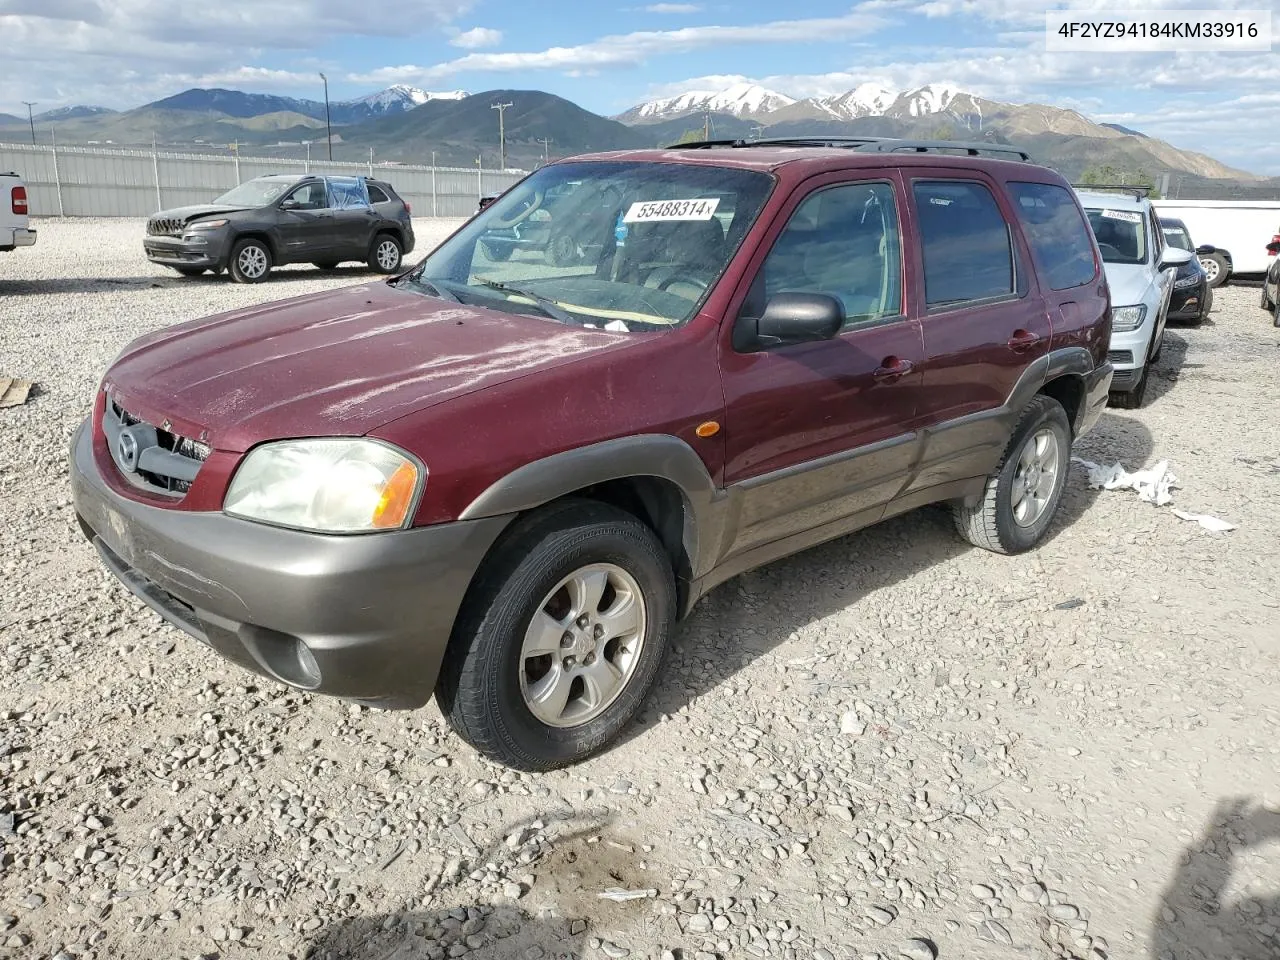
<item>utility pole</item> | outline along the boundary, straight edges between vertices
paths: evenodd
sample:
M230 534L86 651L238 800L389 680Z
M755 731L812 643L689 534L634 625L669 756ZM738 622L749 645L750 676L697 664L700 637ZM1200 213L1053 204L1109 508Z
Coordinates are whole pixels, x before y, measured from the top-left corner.
M33 119L32 108L38 102L32 102L22 101L28 107L29 123L31 130L31 136L32 144L36 145L36 138Z
M496 103L491 105L491 108L499 111L500 138L500 166L502 170L506 170L505 137L505 126L504 122L505 110L513 106L511 102L505 103Z
M704 141L710 140L710 110L704 112Z
M540 138L536 141L543 145L544 151L544 159L543 161L544 165L549 161L548 148L549 143L553 141L549 138Z
M324 84L325 109L328 149L328 159L332 162L332 135L331 128L329 98L326 75L321 71L320 75Z

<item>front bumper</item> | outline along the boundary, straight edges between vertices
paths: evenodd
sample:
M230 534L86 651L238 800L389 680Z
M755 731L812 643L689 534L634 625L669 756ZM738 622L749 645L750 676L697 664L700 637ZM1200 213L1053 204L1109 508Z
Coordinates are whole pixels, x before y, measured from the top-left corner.
M228 253L228 239L219 231L210 231L207 236L201 238L204 242L187 241L181 237L153 235L146 235L143 242L145 254L151 262L167 266L212 269L218 270L225 267Z
M70 480L79 525L114 575L165 619L242 667L294 687L393 709L418 707L430 700L456 615L473 575L508 520L502 517L366 535L338 536L287 530L209 512L185 511L152 506L121 496L104 479L94 454L90 421L84 422L72 439Z
M1076 437L1084 435L1095 427L1107 405L1109 392L1111 389L1115 371L1110 362L1104 362L1085 377L1085 394L1083 407L1076 430Z

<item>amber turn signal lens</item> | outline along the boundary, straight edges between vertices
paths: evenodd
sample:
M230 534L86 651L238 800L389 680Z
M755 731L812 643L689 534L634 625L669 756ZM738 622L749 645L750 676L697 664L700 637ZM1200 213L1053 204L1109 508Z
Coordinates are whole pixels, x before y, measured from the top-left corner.
M406 462L397 468L387 482L373 514L372 527L379 529L393 529L403 526L412 503L417 483L417 470L415 466Z
M719 432L720 426L716 421L708 421L699 425L695 430L696 435L701 438L709 438Z

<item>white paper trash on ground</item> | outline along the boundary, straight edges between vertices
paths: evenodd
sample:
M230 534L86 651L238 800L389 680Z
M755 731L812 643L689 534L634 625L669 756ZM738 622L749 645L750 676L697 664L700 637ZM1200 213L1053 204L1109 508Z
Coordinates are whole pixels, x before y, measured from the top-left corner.
M1088 473L1088 485L1092 488L1113 489L1134 489L1141 500L1161 506L1172 503L1171 489L1179 485L1177 478L1170 469L1167 461L1162 460L1151 468L1133 473L1127 472L1120 463L1105 466L1073 456L1072 461L1084 467ZM1194 514L1174 508L1171 512L1181 520L1197 523L1210 532L1227 532L1237 528L1234 524L1206 514Z
M1236 529L1235 525L1210 515L1194 514L1175 509L1171 512L1180 519L1187 521L1199 523L1202 527L1213 532L1228 532Z
M1108 489L1135 489L1141 500L1163 506L1172 502L1171 489L1179 484L1176 477L1169 468L1168 461L1162 460L1151 468L1133 473L1127 472L1119 462L1106 467L1093 462L1073 457L1073 461L1085 467L1088 472L1088 483L1090 487Z

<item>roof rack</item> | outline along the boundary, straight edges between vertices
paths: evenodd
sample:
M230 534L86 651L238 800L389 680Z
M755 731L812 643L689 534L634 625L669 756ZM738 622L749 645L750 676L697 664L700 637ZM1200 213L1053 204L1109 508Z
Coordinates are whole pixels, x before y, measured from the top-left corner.
M1145 199L1150 195L1152 188L1148 186L1140 185L1108 184L1071 184L1074 189L1090 192L1121 192L1134 194L1136 199Z
M696 141L670 145L667 149L707 149L721 147L737 148L781 146L842 148L862 152L950 152L960 151L971 156L987 154L1008 155L1030 163L1031 157L1027 152L1015 147L1003 144L941 140L914 140L898 138L861 136L796 136L749 139L731 139Z

